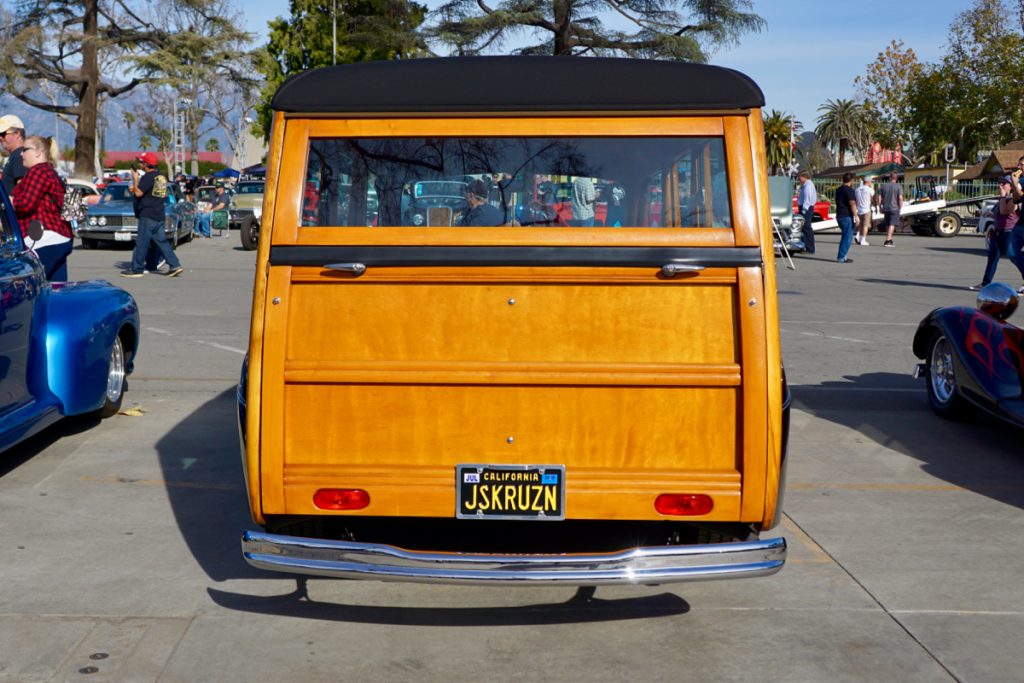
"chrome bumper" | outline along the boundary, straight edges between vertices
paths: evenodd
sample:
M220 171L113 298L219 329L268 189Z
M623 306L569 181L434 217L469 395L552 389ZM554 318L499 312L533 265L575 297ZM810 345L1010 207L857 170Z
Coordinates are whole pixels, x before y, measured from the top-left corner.
M783 567L787 552L784 538L710 545L644 547L609 553L558 555L502 555L449 553L405 550L386 545L314 539L247 531L242 540L243 557L252 566L267 570L337 578L467 585L578 585L655 584L701 580L754 577L773 574Z

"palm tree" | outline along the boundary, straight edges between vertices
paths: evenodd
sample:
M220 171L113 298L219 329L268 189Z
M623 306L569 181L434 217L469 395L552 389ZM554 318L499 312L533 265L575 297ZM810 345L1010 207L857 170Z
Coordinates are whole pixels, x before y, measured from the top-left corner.
M814 132L822 144L838 149L838 162L840 167L845 166L845 154L847 149L853 147L863 148L866 142L868 126L868 120L863 106L849 99L840 99L836 100L826 100L825 104L819 107L818 111L823 113L818 119L818 125Z
M210 137L205 144L205 150L208 152L214 152L219 151L219 142L217 138Z
M793 119L791 115L776 110L772 110L763 121L769 174L774 175L785 175L793 158L791 127L793 133L801 129L801 124Z

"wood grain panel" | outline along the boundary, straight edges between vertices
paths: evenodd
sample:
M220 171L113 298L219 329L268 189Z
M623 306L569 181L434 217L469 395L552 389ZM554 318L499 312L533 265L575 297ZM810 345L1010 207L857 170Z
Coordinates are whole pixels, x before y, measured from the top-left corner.
M662 117L635 117L581 118L567 117L504 119L464 117L460 118L400 118L320 119L298 120L309 124L309 137L376 137L399 136L409 137L486 136L518 137L597 136L723 136L722 116Z
M765 487L763 520L767 529L782 521L776 517L776 506L781 495L782 437L782 364L778 305L776 293L776 262L773 251L765 250L765 261L763 269L762 280L765 291L765 368L767 388L765 405L767 420ZM757 197L757 205L760 216L761 238L764 244L768 244L774 237L771 223L769 192L766 179L760 176L754 186ZM761 112L755 109L750 118L749 132L754 164L760 164L762 168L767 164Z
M599 363L603 362L736 364L737 360L734 289L728 286L695 284L683 287L646 286L499 284L364 284L359 280L324 285L292 284L290 296L286 357L291 360L345 360L474 361Z
M636 468L704 470L736 470L738 389L723 387L688 388L516 386L369 385L319 385L297 384L284 387L284 465L428 465L452 467L460 462L548 463L597 468Z
M660 493L703 493L712 497L715 507L709 515L691 518L709 521L736 519L739 513L740 495L740 475L736 470L706 471L627 469L602 470L593 468L573 467L566 470L566 509L568 519L608 519L627 520L685 519L663 516L654 510L654 501ZM370 497L370 507L356 513L339 512L326 514L350 514L444 517L453 516L456 504L454 468L431 466L340 466L288 465L285 471L285 505L279 512L283 514L325 514L312 505L313 494L320 488L358 488L367 491Z
M286 361L284 382L314 384L503 384L663 386L738 386L742 383L739 365L640 363L510 363L459 361L431 362L401 361L346 361L319 360L315 361Z

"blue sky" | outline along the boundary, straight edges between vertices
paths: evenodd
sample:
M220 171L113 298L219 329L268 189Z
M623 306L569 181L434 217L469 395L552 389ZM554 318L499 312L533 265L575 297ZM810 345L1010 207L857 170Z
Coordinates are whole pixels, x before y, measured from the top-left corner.
M895 1L865 0L855 3L824 2L820 0L754 0L754 11L766 19L768 26L764 32L745 35L740 46L712 54L711 63L740 70L753 78L766 94L766 109L776 109L794 114L805 127L813 129L818 115L817 108L828 99L854 97L853 77L864 73L868 64L894 39L901 39L907 47L913 48L922 62L937 62L943 53L949 25L956 15L972 4L967 0L913 0ZM248 30L265 38L267 21L276 16L287 16L288 0L248 0L244 10ZM437 7L439 0L427 0L428 7Z

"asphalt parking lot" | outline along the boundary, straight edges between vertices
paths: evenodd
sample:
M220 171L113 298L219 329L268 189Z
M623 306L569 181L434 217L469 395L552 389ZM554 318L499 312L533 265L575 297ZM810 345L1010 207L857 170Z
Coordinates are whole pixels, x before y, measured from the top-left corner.
M591 600L566 588L521 589L465 588L295 578L252 570L239 555L239 536L251 524L243 493L232 398L247 340L254 253L240 250L237 233L179 247L184 276L118 279L129 250L75 250L69 263L72 279L107 278L135 294L142 313L142 346L122 414L105 421L67 420L0 457L0 682L69 681L594 681L1022 681L1024 476L1021 432L984 418L953 424L930 413L922 383L912 378L911 338L920 318L940 305L971 305L984 266L983 241L973 234L947 239L899 235L894 249L853 246L851 265L835 263L838 235L819 235L817 256L795 258L796 271L778 263L783 354L795 398L784 522L777 531L790 542L788 565L776 576L741 581L598 589ZM996 278L1020 286L1013 267L1004 260Z

